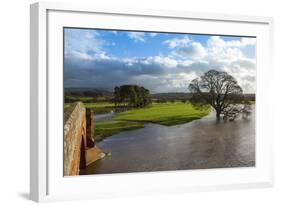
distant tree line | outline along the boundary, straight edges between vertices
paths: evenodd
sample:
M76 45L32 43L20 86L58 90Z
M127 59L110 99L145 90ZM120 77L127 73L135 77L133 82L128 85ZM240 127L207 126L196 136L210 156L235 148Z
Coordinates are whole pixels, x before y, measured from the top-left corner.
M142 87L135 85L123 85L119 87L117 85L114 89L114 102L116 106L123 105L125 105L133 107L144 107L151 103L151 99L149 90L143 87Z

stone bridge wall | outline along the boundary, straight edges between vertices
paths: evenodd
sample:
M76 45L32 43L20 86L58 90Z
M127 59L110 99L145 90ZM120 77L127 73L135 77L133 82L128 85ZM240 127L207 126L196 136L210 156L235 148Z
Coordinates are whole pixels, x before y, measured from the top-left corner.
M81 156L81 148L84 149L86 141L86 110L82 102L76 102L71 105L69 109L65 112L64 117L64 176L71 175L78 175L80 166L80 157L83 161L84 156ZM82 154L83 155L83 151Z
M90 109L85 109L85 108L82 102L76 102L71 104L70 108L65 111L64 116L64 176L79 175L79 170L84 168L88 165L105 156L105 155L95 144L92 138L94 127L94 116Z

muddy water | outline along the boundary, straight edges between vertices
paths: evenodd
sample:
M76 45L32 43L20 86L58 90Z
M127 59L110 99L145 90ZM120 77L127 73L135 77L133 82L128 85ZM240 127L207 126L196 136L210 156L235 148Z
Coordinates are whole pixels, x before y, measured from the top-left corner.
M203 118L186 124L168 127L156 124L146 124L144 128L136 130L123 132L110 137L97 144L103 151L112 153L111 155L88 166L85 170L81 170L81 174L118 173L149 171L179 170L194 169L216 168L235 167L244 167L255 166L255 115L254 110L249 119L244 119L240 118L233 122L216 121L214 112Z

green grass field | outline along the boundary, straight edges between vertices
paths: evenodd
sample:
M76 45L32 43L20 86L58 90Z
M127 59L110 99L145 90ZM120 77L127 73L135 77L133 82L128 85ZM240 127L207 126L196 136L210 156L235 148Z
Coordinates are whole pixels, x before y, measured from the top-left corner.
M189 122L193 120L199 119L208 114L210 110L210 108L206 106L203 110L197 110L189 103L176 102L174 103L153 103L150 107L144 108L134 109L117 114L113 119L102 122L96 123L95 128L95 139L99 140L105 137L118 133L122 131L135 129L143 127L145 123L155 123L168 126L176 125L185 123Z

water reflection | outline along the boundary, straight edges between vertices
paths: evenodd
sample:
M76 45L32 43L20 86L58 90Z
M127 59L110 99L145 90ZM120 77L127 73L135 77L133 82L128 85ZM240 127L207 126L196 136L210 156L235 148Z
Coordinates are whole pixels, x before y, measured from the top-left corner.
M115 114L115 112L111 111L109 112L104 114L100 114L94 115L94 122L97 123L95 122L100 122L111 119Z
M110 137L98 143L98 146L106 152L110 152L112 154L88 166L85 170L81 170L81 174L112 173L148 171L177 170L213 168L234 167L246 167L255 165L255 109L253 109L251 116L247 118L239 118L232 122L226 122L222 120L218 122L213 112L201 119L189 123L169 127L156 124L146 124L144 128L120 133Z

